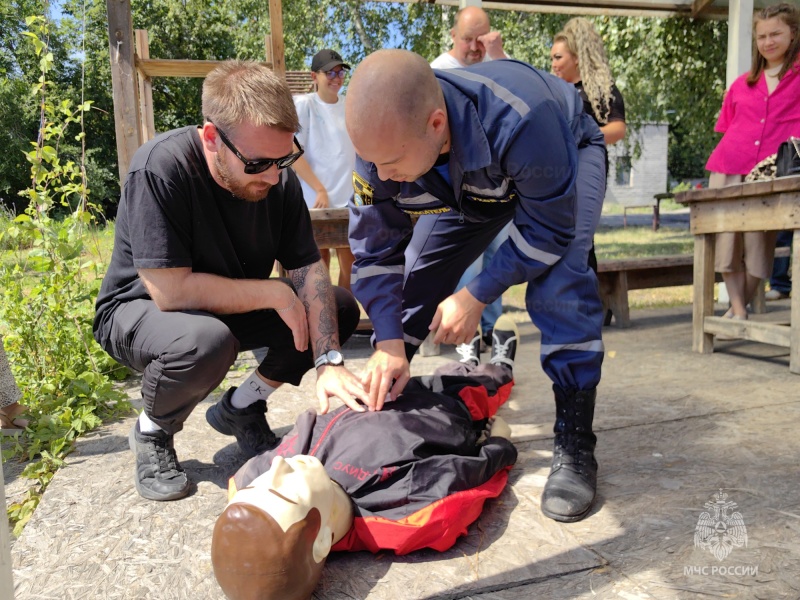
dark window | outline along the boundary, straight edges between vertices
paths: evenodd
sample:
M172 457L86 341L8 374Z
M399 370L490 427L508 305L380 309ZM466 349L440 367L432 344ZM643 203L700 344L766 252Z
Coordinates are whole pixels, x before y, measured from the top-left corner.
M631 160L630 156L621 156L616 158L616 184L620 186L631 186Z

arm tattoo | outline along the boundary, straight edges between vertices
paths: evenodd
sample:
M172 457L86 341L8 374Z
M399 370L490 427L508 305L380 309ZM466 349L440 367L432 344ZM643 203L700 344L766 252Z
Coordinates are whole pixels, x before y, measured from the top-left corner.
M311 318L311 310L313 305L319 312L317 331L310 329L315 356L318 356L331 349L339 349L337 313L335 298L329 276L324 264L320 262L292 271L290 277L305 307L307 313Z

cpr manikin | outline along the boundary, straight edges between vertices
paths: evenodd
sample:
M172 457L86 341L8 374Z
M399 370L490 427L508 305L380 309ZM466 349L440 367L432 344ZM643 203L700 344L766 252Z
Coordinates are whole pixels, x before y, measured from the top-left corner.
M507 399L513 385L513 348L506 348L501 361L477 366L453 362L438 369L433 376L412 378L399 398L379 411L357 412L344 406L320 416L313 409L301 414L278 447L248 460L229 481L229 503L214 527L211 553L215 576L229 600L307 600L318 583L329 551L394 551L398 556L424 548L447 551L481 514L485 501L501 494L517 456L508 425L494 414Z
M299 455L290 458L275 457L270 470L255 479L252 484L236 492L215 526L212 544L212 559L215 576L228 597L232 599L287 600L308 598L319 580L325 560L333 544L341 539L351 526L353 519L352 503L342 488L330 479L319 460L312 456Z

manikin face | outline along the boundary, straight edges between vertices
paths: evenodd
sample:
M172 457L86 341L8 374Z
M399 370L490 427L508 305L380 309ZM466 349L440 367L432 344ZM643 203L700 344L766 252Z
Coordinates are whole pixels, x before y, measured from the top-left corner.
M202 133L207 154L211 148L212 172L216 181L235 196L247 201L256 202L265 198L272 186L278 183L280 176L277 166L272 166L262 173L250 175L244 173L244 164L222 141L213 124L205 123ZM281 158L293 152L293 133L279 130L265 126L257 127L241 125L229 131L224 132L242 155L249 160L257 160L267 158Z
M561 41L556 41L551 48L551 69L553 74L571 83L576 83L581 80L577 57L569 51L566 44Z
M758 51L765 59L769 67L774 67L783 63L788 49L793 40L792 33L790 27L779 18L775 17L770 19L756 22L756 42Z
M240 503L249 504L264 511L275 520L285 533L295 524L305 519L312 507L319 511L321 526L313 547L313 558L318 563L328 555L332 545L341 539L351 527L353 520L352 504L346 492L330 478L319 460L312 456L297 455L289 458L277 456L273 459L269 471L255 478L250 485L235 493L229 504Z
M280 456L274 457L270 470L256 478L249 486L237 491L230 503L245 503L255 506L270 515L285 532L293 525L306 518L310 509L315 508L320 512L322 526L313 550L314 560L319 563L328 555L332 541L332 521L338 517L335 510L336 496L336 485L330 478L317 458L309 456L299 455L285 459Z
M462 64L466 66L472 65L483 61L486 51L484 45L479 41L479 37L484 35L490 32L490 23L484 16L462 15L457 26L451 30L451 37L453 44L453 48L452 52L456 59Z

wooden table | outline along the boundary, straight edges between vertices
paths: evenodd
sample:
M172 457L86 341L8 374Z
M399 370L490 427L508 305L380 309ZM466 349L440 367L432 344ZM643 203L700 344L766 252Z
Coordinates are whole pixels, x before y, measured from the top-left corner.
M693 350L702 353L713 353L714 335L723 335L790 348L790 372L800 375L800 289L796 289L800 282L800 177L796 176L764 182L745 183L722 188L687 191L676 195L676 201L690 207L690 230L695 235L693 310ZM792 253L792 279L796 288L792 294L790 323L768 323L750 320L740 321L713 316L714 302L713 298L715 234L723 232L795 229Z
M349 213L349 208L330 208L326 209L313 209L309 210L315 238L318 248L325 249L349 247L348 233Z

